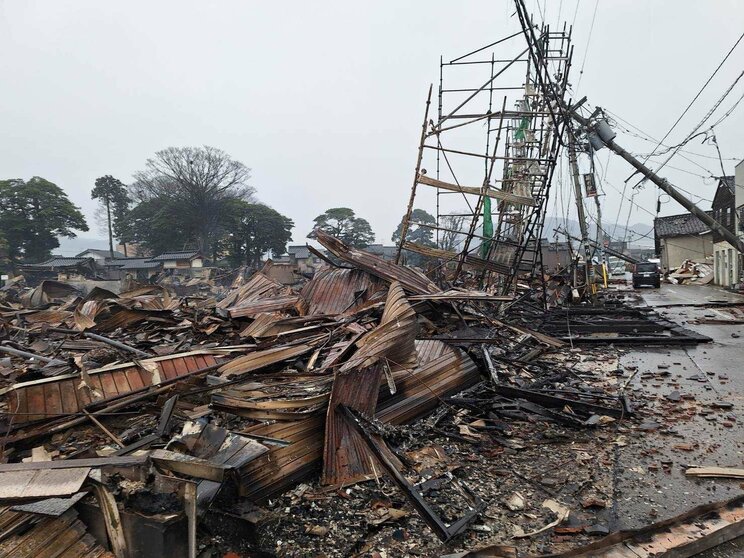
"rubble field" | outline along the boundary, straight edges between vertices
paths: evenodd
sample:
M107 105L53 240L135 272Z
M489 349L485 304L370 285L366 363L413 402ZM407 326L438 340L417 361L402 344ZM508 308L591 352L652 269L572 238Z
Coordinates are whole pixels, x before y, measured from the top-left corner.
M684 422L701 419L729 430L740 427L732 403L720 397L701 398L684 389L674 361L648 366L634 357L634 346L691 347L711 340L642 305L627 291L608 291L599 304L565 308L547 304L564 296L561 285L548 283L546 291L522 283L514 297L478 290L476 278L442 289L420 271L389 262L318 231L318 240L331 254L323 271L293 287L278 284L262 270L249 274L239 269L229 287L206 285L187 296L178 296L166 285L148 284L117 294L97 288L84 295L63 282L45 281L31 289L18 280L0 291L0 368L2 424L0 475L0 556L374 556L642 556L691 555L741 534L744 503L736 486L744 470L689 461L689 479L714 478L729 488L707 502L691 501L685 514L671 516L653 506L630 528L617 516L627 471L619 457L628 448L652 458L638 466L635 485L652 493L665 473L685 460L654 459L660 448L699 459L709 441L682 436Z

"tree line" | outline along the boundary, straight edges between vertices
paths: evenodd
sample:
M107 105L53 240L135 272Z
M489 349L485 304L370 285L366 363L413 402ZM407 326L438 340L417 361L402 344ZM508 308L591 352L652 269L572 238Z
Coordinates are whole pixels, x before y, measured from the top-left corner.
M215 261L225 259L232 265L257 265L267 252L277 256L286 252L286 245L292 239L293 220L257 200L255 189L249 184L251 170L219 148L205 147L172 147L156 152L134 176L133 182L127 185L110 174L97 178L90 197L98 202L112 257L115 240L124 247L124 255L128 256L127 245L136 244L152 255L171 250L195 249ZM16 179L0 181L0 248L4 248L12 264L44 261L59 245L58 237L76 237L76 231L89 231L84 215L57 185L41 177L34 177L27 181ZM314 219L314 229L321 229L356 247L363 248L374 242L375 236L368 221L357 216L351 208L338 207L329 209ZM413 226L408 229L407 240L434 247L431 225L436 223L434 217L418 208L412 215ZM400 239L402 222L390 240L397 243Z

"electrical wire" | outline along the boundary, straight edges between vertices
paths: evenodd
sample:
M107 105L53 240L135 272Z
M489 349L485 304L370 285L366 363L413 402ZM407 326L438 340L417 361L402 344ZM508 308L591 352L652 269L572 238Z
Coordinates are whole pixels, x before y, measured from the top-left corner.
M579 73L579 77L575 90L578 93L583 75L585 65L589 50L589 46L593 31L599 2L599 0L596 0L592 18L588 35L581 67Z
M736 48L744 37L744 33L743 32L728 52L695 96L675 122L659 142L660 146L676 127L692 106L711 82L714 77ZM649 158L646 158L643 163L647 162Z
M636 134L615 122L616 127L627 133L644 141L653 142L658 142L658 140L645 131L639 128L617 114L602 106L603 111L611 116L613 120L618 120L629 126L641 134L641 135ZM717 157L680 149L680 153L684 153L690 155L710 159L717 159ZM734 157L730 157L723 160L736 161L740 161L741 158ZM666 148L671 148L671 146L665 144L661 145Z
M654 170L657 172L666 165L668 161L672 159L679 149L694 138L699 135L707 133L708 130L698 133L699 130L718 108L744 75L744 71L742 71L734 81L698 124L693 129L681 143L674 147L674 149L667 159L658 167ZM645 178L638 183L645 182ZM646 161L649 160L647 156Z

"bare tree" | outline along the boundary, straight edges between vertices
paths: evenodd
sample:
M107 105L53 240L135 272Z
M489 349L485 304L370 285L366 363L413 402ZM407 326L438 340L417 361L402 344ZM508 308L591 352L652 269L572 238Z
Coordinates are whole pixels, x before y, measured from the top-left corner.
M439 248L445 250L455 252L459 251L458 246L462 241L466 234L465 232L459 233L454 231L461 231L466 217L459 215L451 215L440 218L440 226L446 230L440 231L439 238Z
M231 201L238 200L253 202L255 189L248 184L251 170L239 161L233 159L225 152L213 146L179 148L171 147L157 152L153 158L148 159L144 170L134 174L135 181L130 188L131 194L137 203L154 202L179 221L179 225L193 241L199 250L207 254L215 249L217 241L225 226L224 216Z

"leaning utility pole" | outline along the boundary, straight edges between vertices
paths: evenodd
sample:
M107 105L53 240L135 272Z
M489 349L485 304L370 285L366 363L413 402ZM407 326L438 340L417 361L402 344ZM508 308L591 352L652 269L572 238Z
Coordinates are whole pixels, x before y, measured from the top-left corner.
M569 129L568 134L568 144L569 162L573 179L575 197L581 234L581 240L584 250L585 274L585 289L590 289L590 280L591 250L589 242L588 228L585 215L580 178L576 152L577 146L573 131Z
M606 120L601 119L594 122L579 115L574 111L569 111L571 117L584 127L592 147L596 150L606 146L624 159L648 179L713 230L720 235L740 252L744 253L744 241L738 238L736 234L730 231L698 207L681 193L667 180L659 176L652 170L646 166L626 150L613 141L616 135Z

